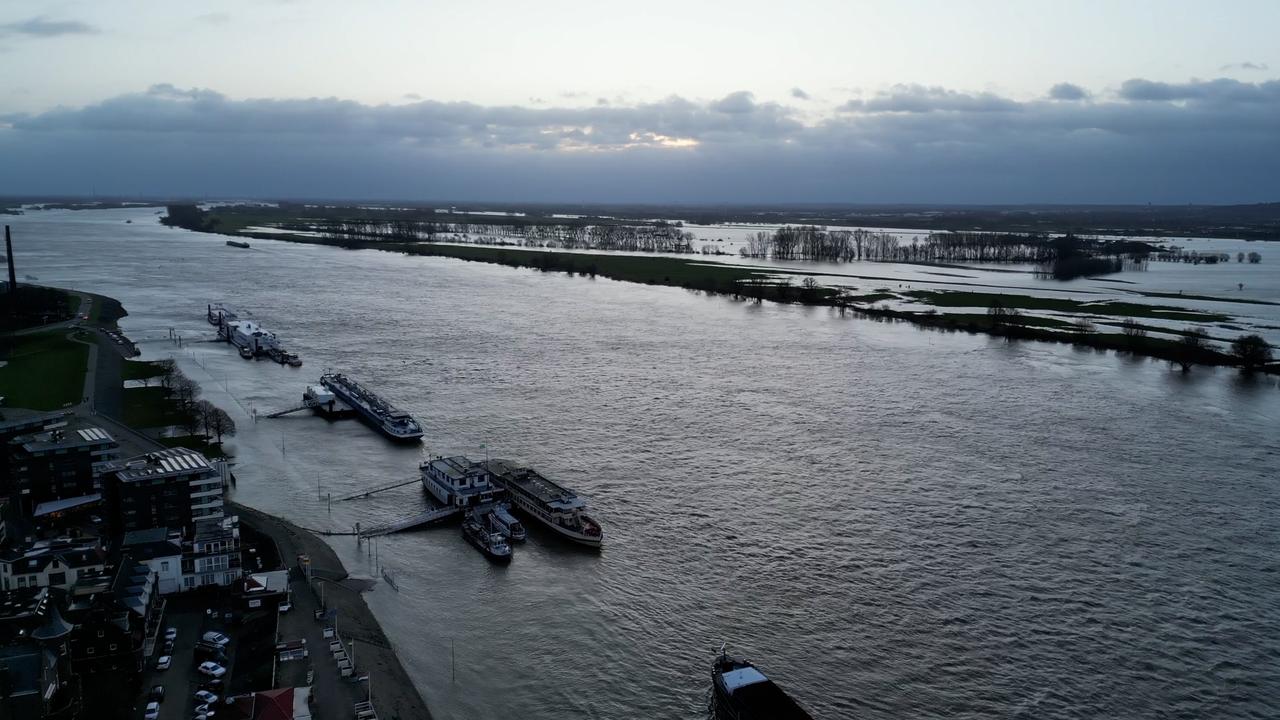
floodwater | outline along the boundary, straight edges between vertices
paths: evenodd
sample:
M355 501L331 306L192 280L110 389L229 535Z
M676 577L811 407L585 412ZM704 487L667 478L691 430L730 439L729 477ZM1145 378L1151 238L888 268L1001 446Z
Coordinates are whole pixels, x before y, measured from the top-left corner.
M120 298L131 314L121 324L151 358L173 355L237 421L237 499L312 528L341 530L403 517L424 506L417 486L330 506L319 498L411 478L427 453L506 457L530 464L584 494L608 535L602 553L583 552L535 530L507 568L491 566L451 526L385 537L373 549L336 537L333 544L355 574L393 573L399 592L382 583L367 597L437 718L699 718L704 714L711 658L722 641L753 659L820 718L915 718L1275 717L1280 714L1280 394L1276 381L1201 367L1186 376L1160 363L1058 345L1019 343L844 317L827 309L749 304L682 291L457 261L255 240L250 250L226 247L223 238L155 226L153 210L33 212L12 219L19 272ZM250 412L290 407L326 366L366 381L424 422L423 448L395 447L356 421L327 422L304 414L254 423ZM300 370L244 360L212 338L204 304L221 300L250 311L306 361ZM186 339L181 349L166 340L171 328Z

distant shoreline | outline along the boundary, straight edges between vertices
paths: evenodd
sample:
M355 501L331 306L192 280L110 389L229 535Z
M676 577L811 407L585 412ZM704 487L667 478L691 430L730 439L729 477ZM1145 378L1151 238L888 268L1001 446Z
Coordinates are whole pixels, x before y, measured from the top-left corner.
M969 296L963 307L1003 306L1008 312L1003 315L901 310L875 305L884 300L909 299L887 288L860 295L849 295L824 286L768 281L769 276L786 275L808 280L826 274L819 271L794 271L710 262L695 255L688 258L599 252L566 252L518 247L351 239L219 230L216 223L192 230L213 234L354 249L372 249L409 255L434 256L554 272L694 290L745 301L822 306L870 318L905 322L946 332L980 333L1015 340L1034 340L1107 350L1179 364L1217 366L1236 366L1233 356L1209 347L1189 349L1181 342L1188 332L1138 323L1134 317L1207 323L1231 321L1230 317L1177 307L1114 302L1086 308L1081 302L1002 293L957 293L937 291L916 291L905 293L908 298L941 308L954 306L959 296ZM1021 314L1019 309L1049 309L1095 316L1108 307L1112 312L1088 321L1074 322ZM1280 362L1257 368L1256 372L1280 375ZM1115 326L1120 332L1100 331L1098 325ZM1173 340L1148 335L1153 332L1175 336ZM1233 338L1209 338L1227 344Z

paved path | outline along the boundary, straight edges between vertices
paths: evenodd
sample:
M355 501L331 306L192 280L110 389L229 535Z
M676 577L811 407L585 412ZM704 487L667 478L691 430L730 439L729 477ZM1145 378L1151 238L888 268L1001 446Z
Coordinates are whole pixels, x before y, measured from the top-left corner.
M354 644L357 673L369 673L374 701L380 720L430 720L431 715L388 640L360 594L337 582L347 578L347 572L333 550L317 536L288 522L238 504L228 503L228 508L261 533L268 535L276 542L282 561L292 567L299 553L310 556L313 576L324 579L313 582L325 585L325 600L328 607L338 609L337 628L344 640ZM314 688L317 695L315 708L317 720L351 720L353 702L365 699L364 684L353 685L337 676L337 667L312 613L319 607L319 598L303 579L291 576L294 609L282 619L281 634L285 640L306 638L316 672ZM326 711L336 707L336 714Z

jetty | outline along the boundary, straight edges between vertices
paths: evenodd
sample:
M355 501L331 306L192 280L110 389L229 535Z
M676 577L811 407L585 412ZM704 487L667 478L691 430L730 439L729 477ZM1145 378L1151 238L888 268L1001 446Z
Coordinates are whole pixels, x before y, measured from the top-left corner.
M339 502L366 498L379 493L422 482L419 478L414 478L406 481L399 481L394 483L376 487L336 498L333 499Z
M391 523L366 529L362 529L359 533L360 539L381 536L437 523L447 520L461 513L462 507L444 507L442 508L433 508L419 514Z

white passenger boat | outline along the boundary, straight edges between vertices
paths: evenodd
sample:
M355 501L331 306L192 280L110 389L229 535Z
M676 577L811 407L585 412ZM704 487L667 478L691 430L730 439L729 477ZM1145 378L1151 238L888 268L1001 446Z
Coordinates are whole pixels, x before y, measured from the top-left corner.
M485 465L490 470L494 484L506 490L513 508L538 521L559 535L574 542L599 549L604 541L601 525L585 513L586 503L574 492L557 484L530 468L522 468L504 460L490 460Z

